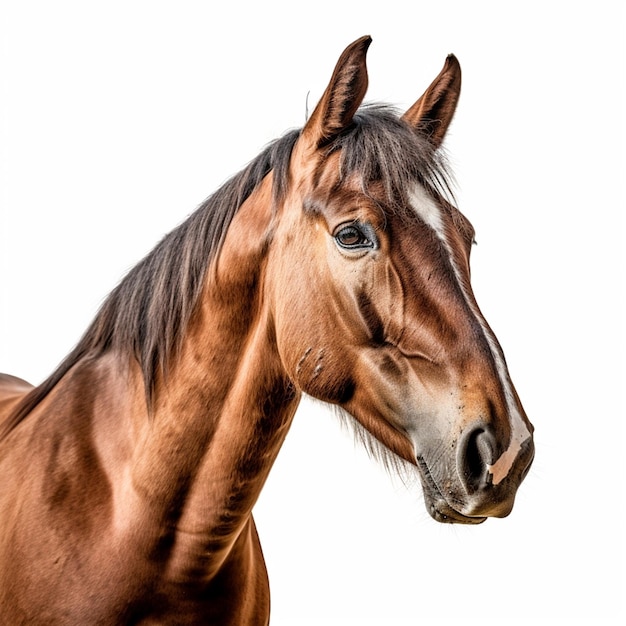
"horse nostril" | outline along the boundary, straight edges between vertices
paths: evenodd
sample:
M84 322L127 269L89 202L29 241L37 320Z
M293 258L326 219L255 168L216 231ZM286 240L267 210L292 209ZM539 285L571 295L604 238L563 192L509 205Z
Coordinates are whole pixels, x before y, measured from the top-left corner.
M494 462L495 450L495 441L493 436L486 426L482 425L468 431L463 438L459 449L458 464L461 479L469 494L489 486L487 466Z

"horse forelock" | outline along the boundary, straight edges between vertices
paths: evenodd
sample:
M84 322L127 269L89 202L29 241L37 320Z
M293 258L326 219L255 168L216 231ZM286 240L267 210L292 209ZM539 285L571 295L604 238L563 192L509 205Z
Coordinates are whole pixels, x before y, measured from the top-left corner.
M410 193L417 182L434 198L441 198L454 204L453 177L448 165L445 153L441 148L435 149L425 137L402 120L396 110L388 105L375 103L362 106L355 116L353 125L329 146L328 152L340 151L340 175L342 179L354 175L360 177L365 193L370 183L379 182L384 187L388 211L411 213Z

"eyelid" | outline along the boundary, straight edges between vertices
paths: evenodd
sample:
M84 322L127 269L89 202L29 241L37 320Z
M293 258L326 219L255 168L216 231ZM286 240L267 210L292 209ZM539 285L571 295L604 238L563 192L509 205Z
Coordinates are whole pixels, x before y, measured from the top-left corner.
M374 228L368 223L357 220L353 220L341 224L335 228L332 236L341 250L349 252L364 252L378 248L378 240ZM343 245L339 239L341 232L348 228L353 228L358 231L366 241L352 245Z

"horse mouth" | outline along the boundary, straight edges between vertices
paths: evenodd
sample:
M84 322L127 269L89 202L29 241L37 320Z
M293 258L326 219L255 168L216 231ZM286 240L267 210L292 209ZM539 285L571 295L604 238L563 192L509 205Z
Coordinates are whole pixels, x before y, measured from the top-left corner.
M425 461L422 457L417 457L417 463L421 476L426 508L432 518L441 523L478 524L482 523L488 518L481 516L467 516L457 510L449 503L441 492L434 479Z

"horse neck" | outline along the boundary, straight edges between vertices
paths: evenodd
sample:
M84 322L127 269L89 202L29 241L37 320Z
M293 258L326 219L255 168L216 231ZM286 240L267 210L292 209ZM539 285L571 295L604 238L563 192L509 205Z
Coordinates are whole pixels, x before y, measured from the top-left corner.
M270 312L259 291L263 263L258 254L243 255L244 246L237 246L237 259L229 258L226 244L220 281L208 280L198 310L192 319L181 348L165 379L158 384L152 419L144 421L142 441L137 444L132 470L133 489L142 512L158 518L163 531L175 532L173 568L191 567L196 560L212 554L215 566L224 558L248 521L253 507L291 423L299 398L282 367L275 343ZM235 260L238 270L230 276L227 270Z

